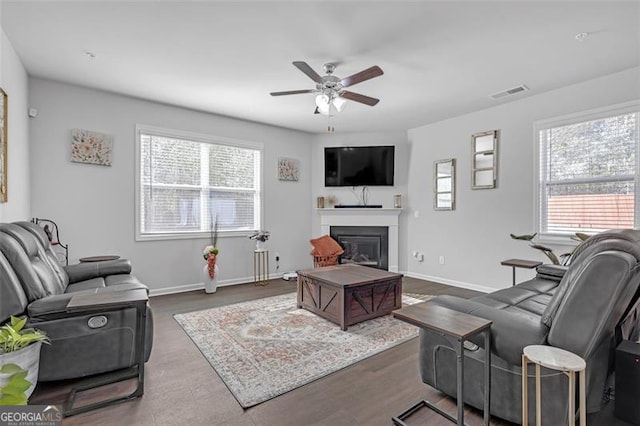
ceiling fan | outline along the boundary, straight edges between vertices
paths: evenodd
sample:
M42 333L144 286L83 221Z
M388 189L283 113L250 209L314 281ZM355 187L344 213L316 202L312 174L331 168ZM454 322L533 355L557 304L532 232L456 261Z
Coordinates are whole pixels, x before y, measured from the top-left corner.
M332 106L336 111L340 112L344 107L346 100L349 100L372 106L376 105L380 100L378 99L343 89L384 74L382 70L379 66L373 66L348 77L341 79L333 75L337 65L334 63L328 63L323 66L326 76L321 76L312 69L306 62L300 61L294 61L293 65L317 83L315 89L286 91L278 92L271 92L271 96L276 96L311 93L319 93L316 97L316 103L317 107L314 113L321 113L325 115L331 115Z

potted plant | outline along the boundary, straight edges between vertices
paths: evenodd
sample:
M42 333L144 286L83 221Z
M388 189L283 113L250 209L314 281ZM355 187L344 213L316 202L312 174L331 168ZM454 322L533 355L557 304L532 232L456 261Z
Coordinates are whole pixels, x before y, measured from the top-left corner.
M269 239L270 235L269 231L260 230L249 236L249 239L255 240L256 242L256 250L263 250L264 248L264 243Z
M533 242L533 239L536 237L537 233L532 234L526 234L520 235L510 234L510 237L515 240L527 241L532 248L539 250L555 265L562 265L566 266L570 260L571 256L577 247L577 245L570 253L564 253L559 256L555 254L551 248ZM586 234L577 232L570 238L581 243L590 237Z
M49 344L49 340L44 332L33 328L25 328L27 317L19 318L11 316L10 322L0 327L0 388L2 393L0 401L21 402L23 398L26 400L32 393L37 382L41 345L44 343ZM24 380L30 384L27 388L23 389L25 385Z

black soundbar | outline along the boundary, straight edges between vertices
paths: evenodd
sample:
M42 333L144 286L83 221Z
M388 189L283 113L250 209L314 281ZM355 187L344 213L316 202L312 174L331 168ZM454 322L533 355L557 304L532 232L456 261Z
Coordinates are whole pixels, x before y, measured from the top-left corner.
M336 205L333 207L338 208L381 208L384 206L380 205Z

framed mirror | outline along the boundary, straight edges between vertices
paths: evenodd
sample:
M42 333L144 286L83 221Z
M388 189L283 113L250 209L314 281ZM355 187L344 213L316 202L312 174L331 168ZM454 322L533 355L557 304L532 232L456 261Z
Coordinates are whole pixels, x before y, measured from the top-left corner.
M492 130L473 134L471 142L472 146L472 189L488 189L496 187L497 177L497 153L498 131Z
M434 210L455 210L455 167L456 163L455 159L447 159L434 162Z

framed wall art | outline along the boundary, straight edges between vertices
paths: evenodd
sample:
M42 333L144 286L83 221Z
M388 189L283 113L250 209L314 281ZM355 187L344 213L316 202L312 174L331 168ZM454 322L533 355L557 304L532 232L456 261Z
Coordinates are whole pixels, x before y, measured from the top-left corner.
M300 164L299 160L291 158L286 158L282 157L278 159L278 179L281 181L298 181L299 179Z
M8 162L7 155L8 157L8 129L7 131L8 123L8 97L5 91L0 88L0 202L7 202L8 198L8 187L7 180L8 176L7 172Z
M72 139L71 144L71 161L75 162L100 165L105 166L111 166L112 162L112 151L113 139L111 135L86 130L78 129L72 129L71 132Z

